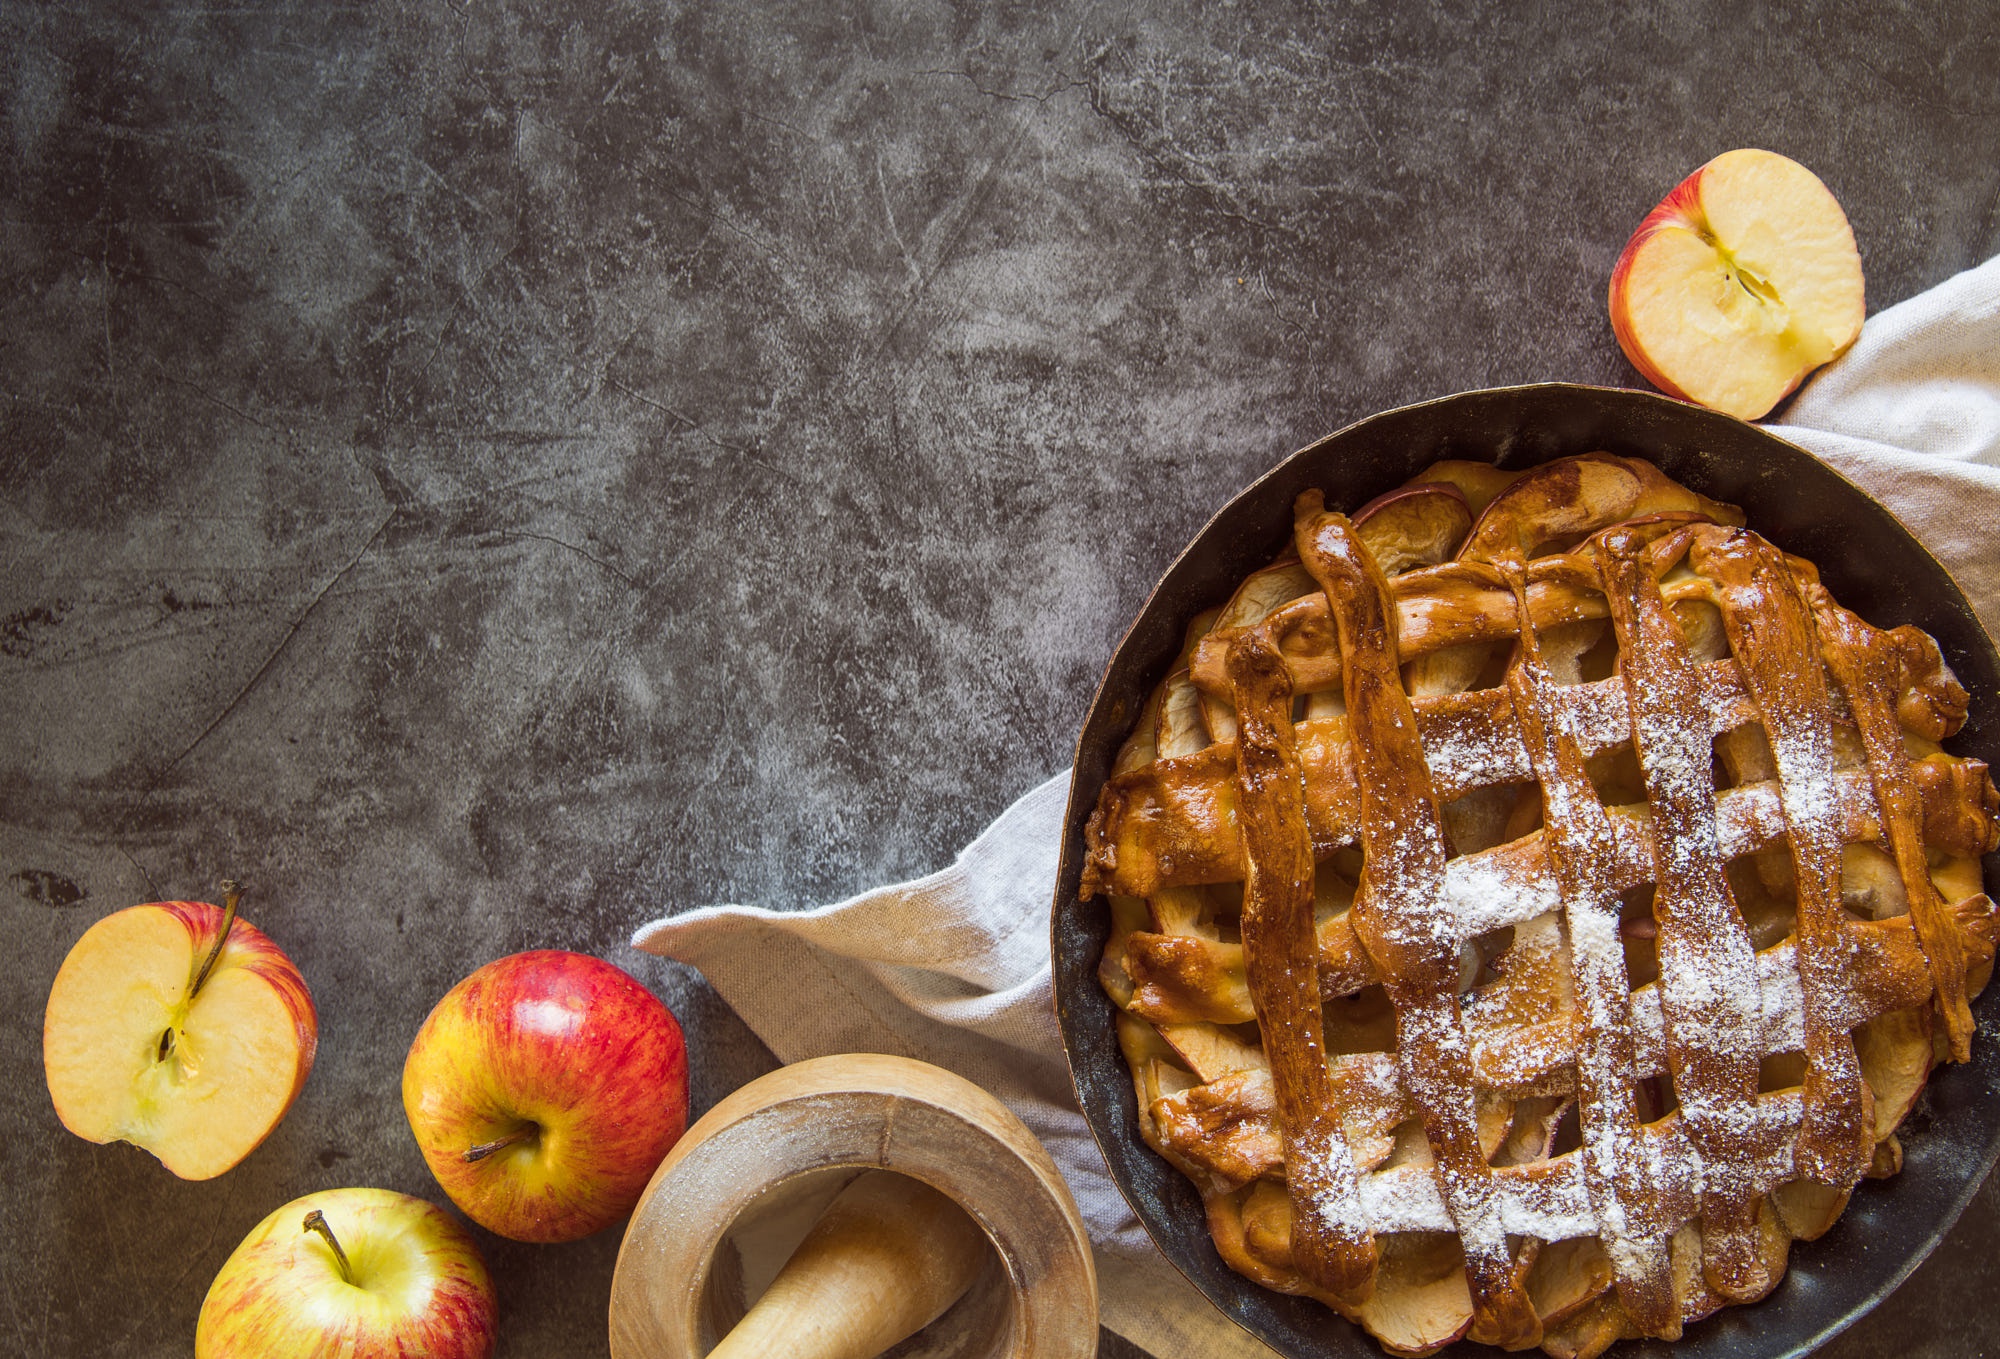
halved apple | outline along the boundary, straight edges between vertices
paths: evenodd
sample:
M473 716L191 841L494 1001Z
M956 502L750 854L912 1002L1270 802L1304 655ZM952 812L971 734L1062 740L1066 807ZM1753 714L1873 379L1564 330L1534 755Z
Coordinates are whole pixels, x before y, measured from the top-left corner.
M128 1141L154 1154L174 1174L190 1181L211 1178L234 1166L258 1146L283 1117L303 1086L316 1052L317 1014L299 969L265 934L233 914L233 892L229 912L206 903L174 901L128 907L95 923L72 948L55 978L44 1016L44 1071L57 1114L67 1129L92 1142Z
M1629 360L1663 392L1749 420L1763 416L1811 371L1848 349L1860 332L1865 310L1861 261L1848 220L1832 194L1812 172L1781 154L1743 148L1720 155L1683 180L1641 223L1614 267L1609 290L1610 322Z

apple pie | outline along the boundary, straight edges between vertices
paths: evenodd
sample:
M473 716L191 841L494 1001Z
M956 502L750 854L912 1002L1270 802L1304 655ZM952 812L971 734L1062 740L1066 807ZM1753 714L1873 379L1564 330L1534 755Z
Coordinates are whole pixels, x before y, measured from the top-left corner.
M1966 1061L1974 1030L1968 1003L1990 976L1995 928L1979 860L2000 841L1988 768L1940 749L1966 718L1967 696L1930 637L1910 626L1878 630L1833 600L1812 565L1743 528L1743 516L1633 459L1590 453L1519 472L1446 461L1347 517L1301 495L1290 548L1191 624L1179 661L1151 697L1089 819L1083 897L1108 897L1113 926L1100 968L1137 1092L1140 1134L1200 1190L1216 1249L1233 1269L1269 1289L1316 1298L1367 1329L1393 1354L1424 1355L1458 1339L1587 1359L1624 1337L1672 1338L1719 1307L1763 1298L1785 1274L1790 1243L1826 1232L1860 1179L1897 1173L1899 1127L1938 1061Z

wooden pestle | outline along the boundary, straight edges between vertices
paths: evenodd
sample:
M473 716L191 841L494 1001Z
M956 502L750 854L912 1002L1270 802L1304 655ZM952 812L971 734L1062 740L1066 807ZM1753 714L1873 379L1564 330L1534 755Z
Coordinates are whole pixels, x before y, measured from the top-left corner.
M872 1169L844 1188L742 1321L710 1352L709 1359L760 1359L781 1354L796 1359L871 1359L941 1316L970 1286L988 1247L982 1231L958 1204L915 1178Z

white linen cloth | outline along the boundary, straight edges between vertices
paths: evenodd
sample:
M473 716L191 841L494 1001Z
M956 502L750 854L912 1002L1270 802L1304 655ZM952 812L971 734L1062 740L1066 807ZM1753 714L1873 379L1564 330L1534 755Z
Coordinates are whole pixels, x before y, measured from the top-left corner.
M717 905L657 921L637 930L634 946L696 966L780 1059L787 1063L829 1053L867 1051L907 1055L957 1071L1000 1097L1037 1134L1064 1172L1096 1245L1103 1325L1162 1358L1269 1359L1273 1353L1214 1308L1158 1254L1117 1190L1076 1107L1053 1011L1047 925L1069 778L1066 770L1024 795L940 873L799 914ZM1868 321L1856 346L1809 384L1772 432L1807 447L1886 504L1953 572L1990 632L2000 634L2000 552L1989 536L2000 521L2000 256Z

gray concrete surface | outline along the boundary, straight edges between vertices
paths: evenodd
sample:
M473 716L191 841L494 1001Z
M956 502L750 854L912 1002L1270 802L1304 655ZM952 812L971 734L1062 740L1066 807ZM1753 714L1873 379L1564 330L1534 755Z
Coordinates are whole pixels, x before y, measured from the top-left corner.
M1724 148L1769 145L1816 167L1851 213L1878 310L2000 250L2000 28L1991 5L1817 6L1499 4L584 4L0 3L0 916L13 947L0 977L0 1239L7 1243L0 1353L116 1359L187 1354L206 1283L244 1230L290 1195L355 1182L435 1195L396 1098L402 1052L432 1001L479 961L538 944L600 952L652 984L687 1024L699 1108L771 1062L699 978L624 947L637 921L714 900L800 906L936 867L1017 794L1062 765L1101 664L1158 572L1215 506L1283 453L1373 409L1469 387L1554 378L1637 385L1604 319L1604 282L1627 232L1680 175ZM91 1147L60 1130L41 1085L39 1014L60 958L99 914L156 896L206 896L225 873L254 885L245 911L297 957L321 1005L321 1059L297 1107L266 1145L220 1181L186 1186L131 1147ZM1992 1188L1927 1267L1829 1354L1968 1356L2000 1345ZM502 1284L505 1355L600 1355L616 1231L565 1248L482 1240Z

